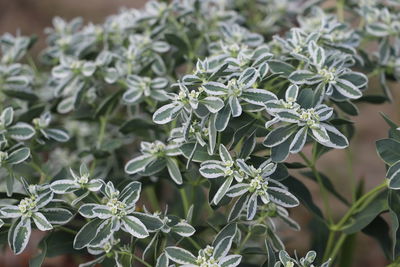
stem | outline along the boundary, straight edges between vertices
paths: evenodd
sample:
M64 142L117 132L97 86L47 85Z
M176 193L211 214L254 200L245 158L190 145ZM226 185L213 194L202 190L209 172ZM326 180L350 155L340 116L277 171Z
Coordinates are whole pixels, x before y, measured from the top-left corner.
M149 186L145 188L145 192L148 199L150 203L153 210L154 211L160 211L161 209L159 205L155 191L153 186Z
M357 210L357 208L363 204L367 199L374 196L381 190L387 187L387 183L386 179L384 182L373 189L361 197L353 204L345 215L335 226L336 229L334 230L340 230L340 229L347 221L353 214L353 212Z
M191 243L197 250L201 250L202 248L195 240L190 237L187 238Z
M325 213L326 213L330 224L334 223L333 222L331 211L329 203L328 193L324 185L321 177L315 166L316 160L316 156L314 152L313 155L313 160L311 161L305 156L303 152L298 153L303 159L308 167L309 167L316 178L321 191Z
M189 209L189 203L188 198L186 192L184 188L179 188L179 191L182 199L184 211L184 217L186 217L188 213Z
M341 247L345 240L346 240L347 236L346 234L342 233L337 242L336 243L336 244L329 258L333 261L337 255Z
M144 265L148 267L152 267L150 264L143 260L139 257L134 254L129 254L132 255L133 258L138 261ZM123 253L117 252L121 254Z
M345 0L338 0L336 5L338 20L342 22L344 21L344 12Z
M70 233L74 235L78 234L77 233L77 231L73 230L63 226L58 226L53 228L57 230L62 230L62 231Z

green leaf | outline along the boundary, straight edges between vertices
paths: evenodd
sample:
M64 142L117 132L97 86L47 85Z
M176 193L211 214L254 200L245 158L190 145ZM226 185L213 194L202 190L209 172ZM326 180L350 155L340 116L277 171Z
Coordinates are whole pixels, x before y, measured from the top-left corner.
M15 254L17 255L23 252L27 245L28 244L31 233L31 222L29 218L21 218L17 224L13 232L12 243L12 248Z
M103 220L98 219L94 219L86 224L81 228L77 234L74 239L73 246L76 249L81 249L85 247L95 238L97 230L103 222Z
M52 128L54 129L43 129L43 130L47 135L50 138L56 141L61 142L67 142L70 138L68 134L65 130L60 129L56 129Z
M268 63L272 73L282 74L283 76L287 77L296 70L295 69L292 65L281 61L275 60L269 60Z
M313 78L316 75L312 72L307 70L298 70L291 73L288 78L292 83L297 84L310 84L309 79Z
M284 189L276 187L268 187L267 191L272 202L276 203L280 206L291 208L299 205L299 200L292 194L288 191Z
M188 251L184 249L177 247L167 247L166 249L165 247L165 252L168 258L173 261L179 264L196 264L196 259L194 255Z
M167 157L167 168L170 176L173 180L175 183L179 184L179 185L183 183L182 176L177 162L176 159L169 157Z
M171 228L172 231L180 235L180 236L187 237L192 236L195 232L196 231L191 225L184 221L182 221L178 223Z
M126 216L122 217L122 229L126 232L137 238L144 238L148 236L149 236L149 234L145 225L137 218L133 216Z
M391 253L392 253L392 259L397 259L400 255L400 192L398 191L393 190L389 190L388 197L388 201L389 213L391 218L392 224L392 233L393 245Z
M223 257L219 262L220 266L223 267L234 267L239 265L242 259L242 256L240 255L228 255L230 256Z
M94 238L90 241L89 245L95 247L100 247L102 246L110 239L114 232L114 224L112 219L108 219L102 221L95 230L96 230L96 232Z
M342 79L337 79L335 84L333 85L336 90L342 95L350 99L356 99L361 97L362 96L362 92L352 83L346 80Z
M164 253L163 253L157 258L156 267L168 267L169 265L169 261L167 255Z
M30 155L30 149L26 147L23 147L16 150L9 154L6 160L6 163L13 165L18 164L26 160Z
M172 103L165 105L156 110L153 115L153 121L157 124L165 124L173 120L177 114L181 109L182 106L175 103Z
M138 212L134 212L133 215L137 218L145 225L146 229L150 232L154 232L162 228L164 224L159 217L155 216L156 215L142 213Z
M18 141L22 141L27 140L31 138L35 135L35 131L33 127L27 123L19 122L18 123L14 125L7 129L7 134L12 138Z
M3 125L7 127L8 126L12 124L14 116L14 111L12 107L6 107L1 114L0 121L1 123L2 121Z
M47 231L53 229L52 225L51 225L43 214L39 212L34 212L32 216L33 221L38 229L42 231Z
M222 257L226 256L230 249L232 244L233 236L228 236L226 237L216 244L213 252L213 256L215 259L219 259Z
M195 150L193 155L192 160L196 162L201 162L212 159L218 159L218 157L214 155L212 156L209 155L207 150L206 146L202 147L201 146L197 146ZM189 159L195 147L195 143L189 142L191 143L186 143L182 145L181 145L180 149L184 156Z
M214 204L217 205L225 195L228 190L230 187L233 181L233 176L228 176L230 177L227 177L223 184L220 187L214 196L213 201Z
M199 101L201 103L206 106L207 109L212 113L216 113L224 107L224 103L222 99L221 99L217 97L209 96Z
M241 214L243 210L246 206L249 198L248 194L244 194L246 195L241 195L234 204L230 211L228 218L228 221L231 222L237 219Z
M40 250L40 251L37 256L34 257L30 259L29 263L29 267L41 267L46 257L47 251L47 244L46 239L48 238L44 237L39 243L38 247Z
M347 234L352 234L358 232L364 228L372 222L379 214L388 209L388 201L387 203L388 192L384 191L374 198L372 202L365 206L351 217L350 217L349 221L343 228L343 232Z
M228 89L224 84L217 82L211 82L213 81L205 83L202 86L207 94L214 95L223 95L227 94Z
M274 129L267 135L263 143L265 146L269 147L273 147L278 145L282 143L288 139L296 130L299 127L296 125L285 125Z
M48 221L49 223L54 224L65 224L71 220L73 216L73 215L69 210L62 208L44 208L46 209L41 209L41 212L45 217Z
M389 165L393 165L395 163L400 160L400 142L398 142L392 139L383 139L376 141L376 145L377 151L382 160Z
M134 158L127 162L125 166L125 172L129 174L134 174L144 170L148 164L149 165L152 162L157 159L156 157L150 154L146 154Z

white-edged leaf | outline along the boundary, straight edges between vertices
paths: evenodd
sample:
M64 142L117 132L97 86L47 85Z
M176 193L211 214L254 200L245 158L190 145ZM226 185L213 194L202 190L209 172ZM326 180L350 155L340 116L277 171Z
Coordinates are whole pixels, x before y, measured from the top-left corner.
M63 194L72 192L77 190L80 188L79 185L77 185L75 181L66 179L61 179L63 180L57 180L53 182L50 186L51 189L54 193L59 194Z
M202 165L200 169L199 170L200 174L204 177L210 179L216 178L224 176L224 168L219 165L215 164L205 164L207 165Z
M220 186L218 190L214 196L213 201L213 203L217 205L225 195L228 190L230 187L234 178L232 177L234 176L230 176L228 177L227 177L223 184Z
M195 232L196 231L195 228L188 223L184 221L182 221L172 227L171 230L181 236L186 237L192 236Z
M204 83L202 87L204 88L204 90L207 94L214 95L223 95L227 94L228 89L224 84L217 82L209 81L211 82Z
M254 217L256 213L257 209L257 194L255 193L253 193L250 197L247 204L247 220L252 220Z
M308 129L307 127L302 127L296 134L293 139L290 145L290 152L293 153L297 153L301 151L304 146L307 139L307 135Z
M220 259L219 263L221 267L235 267L239 265L242 259L242 256L240 255L228 255L230 256L226 256Z
M177 114L180 110L182 106L182 105L174 103L169 103L171 104L164 105L154 112L153 117L153 121L158 124L165 124L173 120Z
M29 218L25 217L20 220L16 226L13 233L12 242L12 247L14 251L15 254L17 255L23 252L27 245L28 244L31 233L31 222Z
M232 198L235 197L240 196L247 192L248 192L249 186L250 188L249 184L245 183L238 183L229 188L229 189L226 194L226 195Z
M150 154L146 154L134 158L127 162L125 166L125 172L129 174L134 174L144 170L148 164L149 164L155 160L156 160L156 157Z
M352 83L347 80L341 79L337 79L335 84L333 84L333 87L342 95L350 99L356 99L361 97L362 96L362 92Z
M167 157L166 160L168 172L174 182L179 185L183 183L183 181L181 173L177 162L176 159L169 157Z
M50 129L43 129L43 130L49 138L54 140L58 142L67 142L70 138L68 133L64 130L52 128Z
M288 208L294 207L299 205L299 200L292 194L286 190L278 187L268 187L267 193L268 192L270 199L270 200L278 205Z
M273 147L278 145L284 142L295 132L298 127L297 125L285 125L274 129L267 135L263 143L265 146L269 147Z
M216 113L224 107L224 103L223 100L217 97L212 96L208 96L200 101L203 105L205 105L208 110L212 113Z
M32 218L37 228L42 231L47 231L53 229L52 225L51 225L43 214L39 212L35 212L32 214Z
M167 247L166 249L165 247L165 252L168 258L173 261L179 264L196 264L196 258L193 254L186 250L178 247Z
M30 149L26 147L22 147L14 151L9 154L6 160L6 163L13 165L19 164L20 163L26 160L30 155Z
M7 133L11 138L16 140L21 141L27 140L31 138L35 135L35 129L30 125L26 123L22 122L18 122L18 123L14 125L7 129Z
M141 239L146 237L150 235L149 234L145 225L137 218L133 216L124 216L122 219L122 229L133 236Z

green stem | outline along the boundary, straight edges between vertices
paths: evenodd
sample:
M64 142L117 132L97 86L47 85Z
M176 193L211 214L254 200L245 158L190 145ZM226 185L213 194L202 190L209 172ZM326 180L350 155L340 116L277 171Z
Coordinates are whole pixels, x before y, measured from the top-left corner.
M336 243L335 247L333 248L332 253L331 252L329 259L330 257L331 261L333 261L337 255L340 250L340 249L347 237L347 235L343 233L342 233L337 242Z
M187 238L190 242L197 250L201 250L202 248L195 240L190 237Z
M303 159L308 167L309 167L316 178L321 191L321 193L323 201L324 209L327 216L330 224L334 223L333 222L331 210L329 203L328 193L324 185L321 177L315 166L316 162L316 156L314 152L313 155L313 159L312 161L307 158L303 152L298 153Z
M57 226L53 228L57 230L62 230L62 231L70 233L74 235L78 234L77 233L77 231L73 230L63 226Z
M189 203L188 198L186 193L185 188L179 188L179 191L182 199L184 211L184 216L186 217L188 213L189 209Z
M337 10L337 14L339 21L343 22L344 20L344 12L345 0L337 0L336 8Z
M134 254L128 253L131 255L132 255L133 258L138 261L144 265L148 267L152 267L152 265L151 265L145 261L143 260L139 257ZM125 253L117 252L120 254L124 254Z
M145 193L148 199L153 210L154 211L160 211L161 209L158 202L156 192L155 194L155 190L153 186L149 186L145 188Z

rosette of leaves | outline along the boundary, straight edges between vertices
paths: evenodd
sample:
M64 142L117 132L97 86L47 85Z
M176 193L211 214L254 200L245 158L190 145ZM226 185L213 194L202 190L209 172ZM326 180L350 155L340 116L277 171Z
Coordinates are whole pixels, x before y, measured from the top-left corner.
M120 240L112 237L104 244L100 246L87 247L87 251L96 258L92 260L91 261L80 264L79 267L86 267L93 266L97 264L101 264L105 259L110 258L114 261L115 265L115 266L122 267L123 265L120 259L121 254L118 252L123 252L122 247L118 246Z
M263 204L267 204L271 202L283 207L294 207L300 204L299 203L298 199L288 191L287 187L270 177L276 170L277 164L268 160L265 161L257 168L251 165L246 164L243 159L237 159L236 163L239 168L240 173L243 177L242 181L229 187L226 193L227 196L232 198L239 197L235 204L235 208L232 209L228 219L232 220L238 217L243 209L246 208L247 220L252 220L256 214L259 205Z
M115 233L121 230L131 235L136 238L141 239L145 238L149 236L149 230L141 220L136 215L141 213L135 211L136 203L140 196L141 187L141 183L137 182L130 182L121 192L114 188L113 182L109 182L101 189L104 196L101 204L92 203L80 205L79 212L83 217L93 219L83 226L75 237L73 245L75 249L81 249L85 247L98 247L102 246L113 237ZM147 218L151 218L153 222L158 222L159 227L162 227L162 221L155 216L146 215Z
M53 140L59 142L67 142L70 138L68 134L65 130L58 128L53 128L49 127L52 119L51 113L49 112L44 112L40 117L33 120L33 124L35 128L40 134L36 139L40 144L44 144L46 142L42 139L51 140Z
M83 90L88 89L92 85L90 81L92 76L96 70L96 65L93 61L82 60L69 56L61 56L59 64L52 69L51 74L54 79L55 87L54 95L57 97L62 97L62 101L57 105L57 111L62 114L67 113L74 109L79 97Z
M229 121L230 117L239 117L242 113L242 108L243 102L252 105L249 110L254 111L258 111L263 109L266 102L275 99L275 95L266 90L254 88L258 77L258 71L254 68L246 68L241 74L238 79L233 78L229 80L227 85L219 82L208 82L203 84L201 88L208 94L221 97L225 100L224 108L217 114L216 121L216 129L219 131L223 131L226 127Z
M306 255L306 256L299 259L296 256L296 259L290 257L290 256L286 251L282 250L279 253L279 261L275 263L274 267L312 267L316 266L314 263L315 260L317 255L315 251L309 251ZM329 260L318 266L323 267L329 267L331 261Z
M34 78L34 73L31 67L27 65L18 63L17 62L23 58L32 42L31 38L22 36L14 36L8 33L1 36L0 41L1 56L0 61L0 83L2 92L9 96L26 100L35 100L36 97L32 90L32 85Z
M161 107L153 113L153 121L158 124L165 124L170 122L175 119L178 115L182 113L191 114L200 107L205 108L208 112L212 113L216 113L224 107L224 103L222 99L218 97L214 96L208 96L204 91L202 87L200 87L196 90L194 89L190 91L187 86L181 83L178 83L179 89L179 94L171 93L170 92L169 96L172 102Z
M53 225L59 225L66 224L71 219L73 215L69 210L52 205L53 197L53 193L48 185L28 185L22 177L24 189L27 194L27 196L20 200L17 205L6 205L0 208L0 214L1 218L12 221L12 225L8 231L8 242L10 247L14 252L16 254L20 254L25 248L29 240L31 233L31 228L33 223L40 231L47 231L53 229Z
M151 142L141 142L141 149L142 155L134 158L127 162L125 166L125 173L132 174L141 173L144 175L151 175L160 171L167 167L169 173L174 182L178 184L182 184L182 176L179 169L178 162L175 157L181 154L178 144L172 143L166 145L160 141Z
M270 131L263 142L264 145L271 148L271 158L275 161L282 161L286 159L289 153L297 153L301 151L305 144L309 135L319 143L325 146L335 148L344 148L348 146L348 139L334 127L326 122L333 116L333 108L326 106L328 105L316 103L316 104L305 103L300 100L297 103L299 96L299 87L296 85L292 85L285 91L285 100L281 99L267 102L266 107L267 112L273 116L272 120L266 122L266 129L272 125L278 123L284 124Z
M165 253L161 254L157 261L156 267L162 267L169 266L170 261L174 262L178 264L178 266L193 267L218 266L222 267L226 267L230 266L234 267L239 265L241 261L242 257L241 255L232 254L228 255L231 248L234 236L217 235L212 244L198 251L197 257L187 250L176 246L172 246L165 248Z
M104 183L101 179L90 179L90 173L87 167L83 162L80 166L79 175L75 173L71 168L70 173L73 179L65 179L57 180L51 183L50 187L52 191L56 194L61 194L61 195L75 192L79 190L84 191L80 196L73 201L71 205L74 205L86 197L92 192L96 192L100 190Z
M327 96L336 101L342 101L356 99L360 98L362 95L362 90L367 86L368 79L365 75L359 72L351 71L348 67L353 61L352 57L336 52L327 53L324 48L320 46L314 41L310 41L307 46L309 52L305 56L311 58L305 62L307 63L307 69L296 70L291 73L288 78L292 83L299 85L304 85L313 86L322 92L320 92L321 97Z
M133 104L141 102L145 98L150 98L156 101L164 101L168 100L165 90L167 87L169 82L167 78L161 77L156 78L152 79L148 77L142 77L135 75L129 75L126 80L126 84L128 88L123 95L123 100L128 104Z

